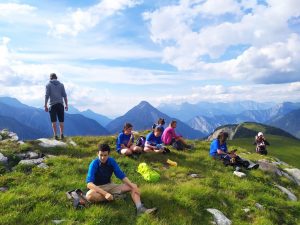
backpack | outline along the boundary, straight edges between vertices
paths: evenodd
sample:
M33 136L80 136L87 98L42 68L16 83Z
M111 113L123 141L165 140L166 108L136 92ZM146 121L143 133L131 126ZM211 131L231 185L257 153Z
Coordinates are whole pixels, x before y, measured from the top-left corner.
M73 190L66 192L67 198L72 201L73 207L76 209L81 209L85 207L87 207L90 202L86 199L86 197L83 192L83 191L79 189L74 189L76 190Z
M136 142L136 146L143 147L145 146L146 138L144 136L140 136L137 140Z
M180 141L176 141L174 142L173 142L172 146L177 150L184 150L184 146L185 148L184 144Z

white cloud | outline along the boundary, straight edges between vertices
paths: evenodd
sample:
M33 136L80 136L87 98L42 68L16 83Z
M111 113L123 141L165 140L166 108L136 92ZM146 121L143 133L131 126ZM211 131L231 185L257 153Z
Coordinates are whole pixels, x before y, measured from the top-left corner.
M63 20L62 22L58 23L49 20L48 23L50 27L50 31L49 34L58 37L65 35L77 36L81 32L90 29L94 27L102 21L107 18L123 10L135 6L141 2L138 0L102 0L97 4L86 9L79 8L75 11L69 12Z
M210 79L218 78L244 80L246 76L248 81L261 82L287 82L300 80L299 74L300 69L296 62L299 61L299 53L297 45L299 41L299 35L293 32L288 25L288 20L292 18L300 15L300 1L295 0L281 1L277 1L273 0L267 1L268 5L259 5L253 1L244 1L240 2L227 0L223 1L214 0L212 1L202 1L182 0L179 4L163 7L152 12L145 13L144 18L149 21L149 26L152 40L163 47L163 62L173 65L180 70L187 71L197 71L200 76ZM229 60L223 60L222 57L230 47L234 47L239 48L240 45L249 46L250 48L241 53L235 59ZM194 28L197 21L205 20L209 16L215 16L212 23L202 23L199 28ZM217 16L226 13L234 14L233 21L227 20ZM222 62L216 63L209 63L203 59L208 56ZM285 51L283 46L286 44L294 46L296 48L290 48ZM245 15L244 9L253 10ZM276 54L272 57L272 51ZM281 51L276 48L279 46Z
M7 18L14 17L18 15L28 15L35 11L36 9L37 8L26 4L10 3L0 3L0 18Z

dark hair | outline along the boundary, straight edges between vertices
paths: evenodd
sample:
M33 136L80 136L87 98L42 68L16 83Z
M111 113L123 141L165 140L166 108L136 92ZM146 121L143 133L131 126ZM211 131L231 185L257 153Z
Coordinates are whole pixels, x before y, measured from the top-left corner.
M171 125L175 123L177 124L177 121L176 120L172 120L170 124Z
M160 125L158 124L164 125L165 124L165 120L163 118L159 118L157 124Z
M123 129L123 133L126 129L131 128L134 126L130 123L125 123Z
M229 135L228 132L222 131L218 134L217 139L219 140L222 138L220 137L228 138Z
M57 79L57 75L55 73L51 73L50 76L50 80Z
M98 153L99 151L103 152L108 151L108 153L110 153L110 149L111 150L108 144L106 143L102 143L104 144L99 144L98 149Z
M161 134L163 130L162 127L158 126L156 126L154 130L155 131L161 132Z

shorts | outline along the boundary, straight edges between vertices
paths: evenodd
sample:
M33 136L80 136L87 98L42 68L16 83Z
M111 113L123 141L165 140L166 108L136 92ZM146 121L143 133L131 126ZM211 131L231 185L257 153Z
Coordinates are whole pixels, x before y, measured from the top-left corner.
M122 192L122 186L125 184L119 184L110 183L103 185L99 185L98 187L111 194L121 194Z
M60 103L57 103L50 107L49 111L50 117L52 123L57 121L57 117L59 121L60 122L64 122L64 105Z

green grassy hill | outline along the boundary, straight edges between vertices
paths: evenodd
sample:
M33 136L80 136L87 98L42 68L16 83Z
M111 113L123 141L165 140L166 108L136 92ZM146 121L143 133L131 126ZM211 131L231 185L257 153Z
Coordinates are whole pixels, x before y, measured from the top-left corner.
M112 203L101 203L82 210L74 210L66 197L65 192L77 188L86 189L85 178L90 161L96 157L97 143L106 142L115 150L115 136L107 137L75 137L71 139L77 143L76 147L57 148L47 149L39 147L36 141L32 141L20 146L15 143L0 143L1 152L10 158L11 164L17 163L18 159L14 156L14 152L24 152L30 150L42 153L56 155L56 157L47 159L48 169L44 169L28 166L17 166L13 172L5 172L4 167L1 168L0 187L5 186L10 188L7 192L0 192L0 224L53 224L52 220L65 220L62 224L90 224L113 225L117 224L166 225L211 224L213 216L205 210L209 208L216 208L223 212L234 224L243 225L249 224L256 225L293 224L300 224L300 202L292 202L278 189L273 186L275 182L291 189L300 199L300 191L298 187L285 178L266 173L259 170L253 171L244 171L248 177L240 179L232 174L233 168L223 166L220 162L213 160L208 157L209 142L201 141L194 142L196 147L194 151L172 151L170 155L152 154L143 154L136 160L118 155L113 150L112 154L130 179L140 186L143 201L147 207L158 207L158 212L154 215L144 215L137 217L135 213L135 207L129 196L123 200L118 200ZM147 183L136 171L139 162L146 162L160 173L162 179L157 183ZM177 167L166 167L165 163L168 158L177 162ZM237 147L241 155L247 151L237 146L230 146L231 150ZM187 175L191 173L198 173L201 178L192 178ZM264 210L257 209L254 203L259 203L264 206ZM261 158L261 156L255 154L249 155L252 159ZM245 212L243 208L249 208L250 212ZM120 182L114 177L113 182Z
M293 137L287 133L277 128L274 128L266 125L255 123L242 123L239 128L233 140L229 142L236 145L241 147L251 152L255 152L255 145L253 145L254 137L259 131L263 132L266 138L270 143L271 145L267 147L269 155L279 158L281 160L299 168L300 168L300 140Z

